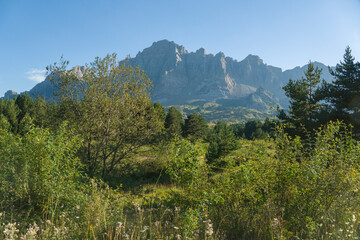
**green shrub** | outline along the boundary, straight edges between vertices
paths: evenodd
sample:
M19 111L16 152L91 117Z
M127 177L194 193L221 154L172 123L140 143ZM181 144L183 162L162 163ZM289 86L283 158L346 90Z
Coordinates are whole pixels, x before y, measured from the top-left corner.
M52 214L49 210L55 210L61 204L69 204L73 201L77 191L77 182L80 178L79 161L75 156L81 140L65 130L66 125L62 125L57 133L52 133L47 130L33 127L28 123L27 131L22 137L16 136L5 128L0 128L0 211L4 209L8 211L10 207L17 210L27 210L31 214Z

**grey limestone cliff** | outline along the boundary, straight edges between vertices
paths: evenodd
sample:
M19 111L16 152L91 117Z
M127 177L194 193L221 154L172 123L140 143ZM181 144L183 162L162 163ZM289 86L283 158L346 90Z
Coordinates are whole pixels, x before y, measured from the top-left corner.
M220 101L225 100L226 104L230 104L263 110L275 105L281 105L285 106L288 101L282 88L290 78L297 79L301 77L306 69L307 65L284 71L280 68L265 64L260 57L253 55L248 55L243 61L238 61L220 52L216 54L207 54L203 47L194 52L189 52L182 46L167 40L162 40L155 42L149 47L140 52L133 58L127 59L127 64L140 67L140 69L144 70L153 83L152 96L153 101L159 101L165 105L184 104L190 101L198 100L211 101ZM32 89L28 93L33 97L40 95L48 99L52 99L55 88L47 77L43 82L38 84ZM326 66L316 62L315 65L323 69L323 76L327 81L331 81L331 76ZM84 68L77 66L73 69L81 74Z

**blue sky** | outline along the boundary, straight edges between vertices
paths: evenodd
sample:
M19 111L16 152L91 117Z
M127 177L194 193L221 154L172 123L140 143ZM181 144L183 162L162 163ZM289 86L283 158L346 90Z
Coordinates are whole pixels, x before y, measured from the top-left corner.
M327 65L334 65L341 60L346 46L349 45L356 60L360 60L360 0L220 0L183 0L179 1L163 0L120 0L116 1L106 0L63 0L59 1L39 0L0 0L0 97L9 89L19 92L31 89L35 84L43 79L45 67L59 59L61 55L70 60L70 66L81 65L91 62L96 56L103 57L108 53L116 52L121 60L128 55L133 56L156 41L167 39L184 46L190 52L202 47L209 53L222 52L240 61L249 54L259 55L267 64L287 69L304 65L310 60L322 62Z

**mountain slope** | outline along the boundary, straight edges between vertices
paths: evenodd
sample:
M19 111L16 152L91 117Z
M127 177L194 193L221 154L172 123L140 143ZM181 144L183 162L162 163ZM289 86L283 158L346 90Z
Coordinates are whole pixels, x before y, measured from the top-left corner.
M227 105L238 106L257 109L262 111L266 111L277 105L286 106L288 101L284 94L282 87L287 83L290 78L295 79L302 77L308 65L284 71L280 68L265 64L258 56L252 55L248 55L243 61L238 61L226 56L221 52L215 55L206 53L205 49L201 48L195 52L189 52L182 46L167 40L163 40L154 43L149 47L140 52L133 58L126 60L128 64L139 67L146 72L148 76L153 82L152 99L166 105L186 104L190 102L198 101L215 102ZM40 95L50 100L53 96L54 88L47 77L43 82L38 84L32 89L28 93L33 97ZM323 69L323 78L328 81L331 81L331 76L326 66L320 63L315 62L315 65ZM7 97L11 96L11 92L7 92ZM75 67L76 71L81 67Z

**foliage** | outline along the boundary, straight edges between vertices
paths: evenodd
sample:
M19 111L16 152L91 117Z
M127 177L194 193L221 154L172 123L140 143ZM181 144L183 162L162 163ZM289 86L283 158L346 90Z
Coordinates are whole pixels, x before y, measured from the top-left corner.
M355 224L357 224L357 212L360 208L358 190L359 184L357 179L360 175L360 164L358 160L360 146L352 137L348 129L343 124L335 123L327 126L317 132L314 150L305 149L307 145L303 144L299 137L293 139L284 133L281 129L275 141L276 147L276 152L272 153L263 148L258 148L258 153L252 158L243 161L239 166L225 174L219 175L214 182L216 187L215 191L221 191L223 200L211 209L210 215L215 223L217 229L221 229L228 238L259 239L290 239L294 238L307 239L330 239L334 236L343 239L352 239L354 235ZM347 233L343 229L348 229Z
M151 83L144 72L118 61L115 54L102 58L96 58L94 62L82 69L75 69L71 71L66 71L67 61L62 61L60 65L55 64L47 68L51 73L53 83L58 87L58 93L61 103L64 107L64 118L69 121L70 127L76 131L84 140L81 150L81 157L86 165L89 172L103 177L108 176L121 161L150 141L161 130L162 122L150 99L150 91Z
M279 119L291 124L293 128L293 135L299 135L304 137L306 131L311 131L319 127L318 122L318 118L319 110L321 106L319 100L317 87L320 82L321 74L321 70L317 67L315 68L312 62L309 62L307 71L303 74L306 76L298 80L294 80L290 79L288 83L283 88L285 91L286 96L290 97L290 104L289 111L287 115L279 114Z
M34 100L30 98L29 94L22 94L24 95L17 96L13 99L0 99L0 112L7 120L10 123L12 132L18 134L22 134L21 130L22 128L21 124L24 122L24 118L27 116L32 118L33 122L36 126L42 127L49 126L50 121L48 117L49 113L48 103L42 98L38 97Z
M322 99L326 100L331 107L331 119L338 119L344 121L349 124L352 123L357 129L360 125L359 119L360 113L359 114L360 106L360 63L358 62L355 63L355 58L351 54L351 50L348 46L345 51L344 57L343 61L336 65L335 71L331 70L330 73L334 76L335 80L331 83L323 83L322 90ZM356 128L355 131L358 131Z
M205 138L208 130L208 126L205 120L202 116L201 114L194 112L196 113L191 113L185 120L184 130L184 134L186 137L190 137L194 139Z
M233 129L235 135L239 138L244 138L249 140L260 139L264 139L269 136L274 138L275 134L275 129L278 124L279 126L279 124L278 120L271 120L267 117L264 122L257 120L252 120L248 121L244 124L233 124L229 126Z
M49 209L54 209L62 204L70 204L74 199L80 175L79 168L80 166L79 161L75 156L76 151L81 143L80 139L67 132L64 124L56 134L43 129L32 127L30 122L28 122L28 130L22 137L16 136L5 128L7 127L0 128L0 211L9 208L13 211L18 210L23 210L28 211L28 214L53 214Z
M201 154L200 149L192 143L185 139L178 139L169 146L171 152L166 166L166 172L171 178L173 180L181 185L190 185L200 177L202 167L200 162L200 158Z
M165 121L165 128L168 135L173 138L173 137L177 137L182 135L182 130L184 123L184 121L180 112L174 107L170 107L166 116Z
M225 157L227 155L232 151L238 148L238 143L235 136L233 130L226 123L222 122L218 122L212 130L207 138L209 142L209 146L206 155L207 160L208 159L209 163L214 163L216 164L214 165L219 165L219 163L215 163L216 158L217 159L221 157Z

